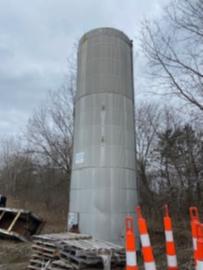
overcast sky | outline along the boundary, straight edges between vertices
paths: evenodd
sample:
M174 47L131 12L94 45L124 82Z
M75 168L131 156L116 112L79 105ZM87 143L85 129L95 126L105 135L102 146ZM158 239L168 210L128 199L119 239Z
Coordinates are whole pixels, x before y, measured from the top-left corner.
M17 134L22 131L33 110L42 103L49 90L57 89L62 85L67 69L67 64L66 59L71 53L74 42L80 38L86 31L99 27L114 27L123 31L132 39L137 35L140 25L140 21L146 17L155 18L161 16L162 6L166 4L169 0L64 0L0 0L0 137L4 137ZM134 41L134 50L136 54L136 41ZM136 65L136 70L140 69Z

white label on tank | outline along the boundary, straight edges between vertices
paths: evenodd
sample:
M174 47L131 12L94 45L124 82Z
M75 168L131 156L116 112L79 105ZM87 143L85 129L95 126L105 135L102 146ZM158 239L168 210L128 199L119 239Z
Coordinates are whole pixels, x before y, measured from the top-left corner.
M68 228L70 228L74 225L78 225L79 221L79 216L77 212L69 212L68 217Z
M84 161L84 157L85 153L83 152L78 152L77 154L76 152L75 160L75 164L82 164Z
M69 212L68 219L68 224L71 225L77 225L78 223L78 213L76 212Z

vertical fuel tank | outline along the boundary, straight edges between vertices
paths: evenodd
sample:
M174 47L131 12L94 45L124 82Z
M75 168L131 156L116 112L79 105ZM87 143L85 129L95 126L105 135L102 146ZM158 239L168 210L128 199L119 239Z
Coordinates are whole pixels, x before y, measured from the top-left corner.
M99 28L91 31L85 34L80 40L78 54L78 64L77 87L75 110L74 137L74 143L69 216L70 222L78 222L80 232L90 234L98 239L107 240L117 243L121 242L124 232L124 219L127 213L134 216L137 199L136 179L135 170L135 140L134 117L133 67L132 58L132 43L126 35L120 31L110 28Z

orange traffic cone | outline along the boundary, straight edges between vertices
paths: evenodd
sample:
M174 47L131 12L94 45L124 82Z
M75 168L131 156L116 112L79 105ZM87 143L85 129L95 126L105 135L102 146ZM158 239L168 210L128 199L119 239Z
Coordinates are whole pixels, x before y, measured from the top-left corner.
M197 227L197 270L203 270L203 224L198 224Z
M126 225L126 270L138 270L136 252L136 245L134 232L133 227L133 217L129 216L127 216L125 221Z
M144 264L145 270L156 270L156 266L154 258L153 251L151 245L147 227L147 223L145 219L143 218L142 213L140 207L137 207L138 225L138 227L140 235L142 248L142 252L144 261Z
M168 270L178 270L177 259L176 253L174 240L173 236L172 225L172 221L169 215L169 212L168 207L169 206L165 205L165 210L164 225L166 244L166 248L167 262Z
M197 227L199 223L199 215L197 207L190 207L189 211L190 211L191 227L192 235L193 245L194 259L196 265L197 259Z

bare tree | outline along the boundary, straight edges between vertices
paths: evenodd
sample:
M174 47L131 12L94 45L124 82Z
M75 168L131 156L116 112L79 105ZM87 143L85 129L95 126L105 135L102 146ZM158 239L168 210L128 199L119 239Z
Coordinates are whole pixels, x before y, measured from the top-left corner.
M18 191L21 192L22 183L25 179L28 180L33 171L33 167L32 162L30 155L25 154L24 151L21 141L19 139L10 137L12 138L8 138L1 141L1 145L0 156L1 160L0 173L1 191L9 194L15 197L18 195ZM23 187L23 191L25 191Z
M56 91L50 91L48 99L34 112L32 117L29 119L27 127L26 138L28 143L27 152L31 153L33 158L38 166L42 165L53 169L57 169L61 172L65 174L66 179L70 180L72 157L73 131L74 104L75 100L76 84L76 50L77 44L74 44L71 55L67 58L68 66L68 72L65 77L64 87Z
M144 52L147 57L150 68L150 73L157 81L156 90L161 88L163 92L175 95L190 104L203 111L203 46L203 0L196 0L192 1L188 0L176 1L178 0L173 0L165 10L163 20L152 22L154 23L144 22L142 30L142 47Z
M72 147L73 137L73 113L72 92L70 93L66 88L62 88L62 89L56 92L52 92L47 103L42 107L36 111L30 119L27 126L27 134L28 146L29 152L34 154L36 161L40 164L49 166L53 168L57 168L63 171L66 175L70 176L71 168Z
M155 156L154 156L156 144L158 130L160 126L160 109L156 104L144 103L140 103L136 111L136 137L137 159L137 168L139 184L139 188L141 195L141 200L143 196L144 197L150 200L152 195L153 190L153 186L152 175L155 170Z
M202 168L202 162L199 161L203 158L202 157L200 149L202 148L201 133L194 130L190 124L184 124L172 127L167 127L159 133L159 138L157 148L159 153L160 167L160 176L162 180L162 188L161 193L164 194L164 199L172 204L175 210L177 206L183 210L186 205L189 207L191 204L195 203L199 204L201 201L201 180L200 175Z

